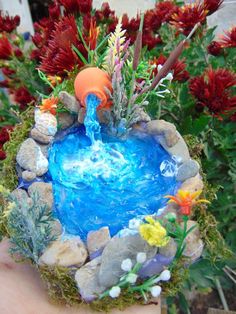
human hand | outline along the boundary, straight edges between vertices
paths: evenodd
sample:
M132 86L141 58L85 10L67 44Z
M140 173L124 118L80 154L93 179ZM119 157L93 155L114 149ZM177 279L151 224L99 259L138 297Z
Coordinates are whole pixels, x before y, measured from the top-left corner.
M0 304L0 313L3 314L91 314L98 313L93 311L87 305L76 307L68 307L56 305L49 302L46 290L38 273L30 264L15 263L8 254L9 242L6 238L0 244L0 289L1 293ZM127 314L143 314L145 310L145 314L161 314L160 304L157 305L135 306L130 307L122 312L118 310L113 310L110 314L116 314L120 313Z

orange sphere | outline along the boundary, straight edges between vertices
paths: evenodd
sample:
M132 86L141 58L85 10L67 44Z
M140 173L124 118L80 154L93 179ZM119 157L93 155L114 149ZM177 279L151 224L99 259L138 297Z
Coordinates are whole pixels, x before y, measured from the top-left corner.
M112 91L112 87L111 80L108 74L104 71L98 68L94 67L89 67L79 72L75 79L74 84L75 93L76 97L80 102L82 106L86 107L86 99L89 94L94 94L101 100L101 104L98 107L98 109L105 108L111 108L111 101L109 100L109 96L106 91L105 86L108 90Z

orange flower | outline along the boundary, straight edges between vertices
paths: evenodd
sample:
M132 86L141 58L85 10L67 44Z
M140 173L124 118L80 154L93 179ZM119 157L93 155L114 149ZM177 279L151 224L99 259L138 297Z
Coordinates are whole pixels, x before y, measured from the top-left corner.
M97 40L99 33L99 27L96 27L96 21L91 20L90 24L89 37L89 46L91 50L95 50L96 48Z
M167 202L170 203L175 203L179 205L180 206L180 210L182 215L190 215L191 211L191 208L195 205L199 203L211 203L205 199L202 199L196 200L201 193L202 191L193 192L193 193L179 189L176 195L177 196L174 196L168 195L164 197L171 199Z
M51 96L53 97L45 99L42 101L42 105L39 106L39 107L42 113L43 112L48 112L54 115L56 115L56 110L59 99L57 97Z

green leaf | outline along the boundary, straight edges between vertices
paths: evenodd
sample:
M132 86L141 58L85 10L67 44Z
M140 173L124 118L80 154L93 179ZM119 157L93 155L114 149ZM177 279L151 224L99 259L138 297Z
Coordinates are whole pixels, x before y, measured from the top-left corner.
M202 115L201 117L193 121L192 128L192 132L190 132L194 135L199 135L203 130L204 132L204 130L209 123L209 122L212 118L210 116Z
M79 57L84 64L88 64L88 62L79 50L73 45L72 44L72 49L76 52Z

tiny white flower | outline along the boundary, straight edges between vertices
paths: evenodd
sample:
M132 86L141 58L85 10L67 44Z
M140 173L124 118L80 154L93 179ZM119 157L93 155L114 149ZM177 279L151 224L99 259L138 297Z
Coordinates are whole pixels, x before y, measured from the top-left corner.
M126 278L126 281L131 284L133 284L137 281L138 275L133 273L129 274L128 275Z
M168 73L166 77L164 78L167 80L171 80L169 81L173 80L173 76L172 73Z
M109 294L111 298L115 298L119 297L119 296L121 292L121 288L118 286L114 286L114 288L113 286L109 292Z
M121 269L128 272L132 269L132 263L131 259L127 258L128 259L123 260L121 265Z
M159 64L157 67L158 71L160 71L163 66L164 65Z
M139 252L137 255L136 259L138 263L139 263L143 264L146 260L147 258L146 253L142 252Z
M169 270L166 270L162 271L162 272L159 277L161 281L167 281L171 278L171 274Z
M157 297L161 294L162 288L160 286L156 285L157 286L153 286L150 290L151 294L153 297Z

